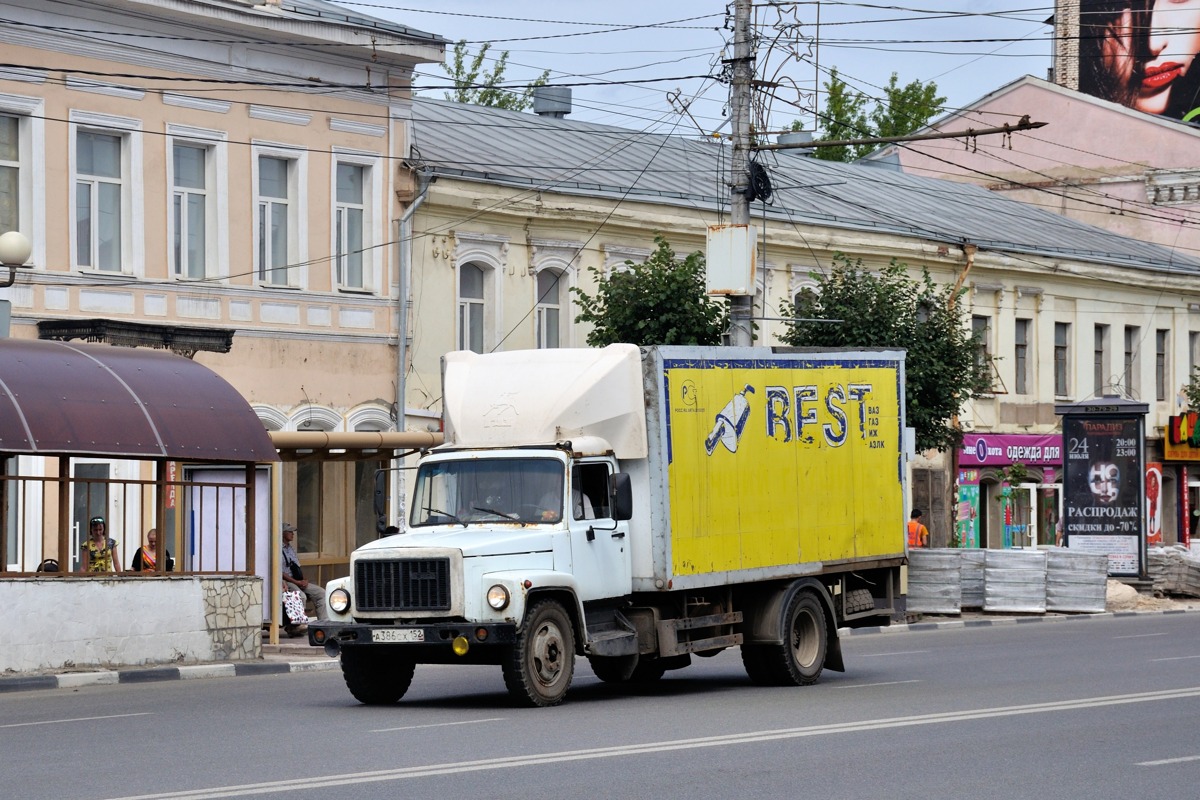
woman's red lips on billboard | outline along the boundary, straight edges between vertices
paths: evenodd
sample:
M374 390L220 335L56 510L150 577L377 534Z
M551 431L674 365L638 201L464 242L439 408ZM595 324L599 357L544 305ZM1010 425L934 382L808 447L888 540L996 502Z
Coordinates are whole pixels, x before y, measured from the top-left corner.
M1169 62L1158 65L1149 65L1145 68L1145 72L1142 82L1143 89L1154 91L1163 88L1179 77L1182 71L1182 65L1174 62Z

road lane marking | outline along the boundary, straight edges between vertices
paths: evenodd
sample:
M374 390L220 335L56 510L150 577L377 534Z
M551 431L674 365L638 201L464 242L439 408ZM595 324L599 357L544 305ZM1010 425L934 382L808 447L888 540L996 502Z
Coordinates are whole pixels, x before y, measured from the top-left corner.
M1155 637L1169 635L1165 632L1154 633L1133 635L1126 635L1113 637L1114 640L1123 639L1131 639Z
M892 651L881 653L857 653L854 657L863 657L867 658L874 657L885 657L902 655L921 654L929 653L931 651L925 650L919 650L915 651Z
M912 679L908 680L883 682L864 684L838 685L831 687L837 689L849 689L875 687L896 685L918 683L923 682L919 679Z
M119 797L109 800L215 800L280 792L290 789L315 789L345 787L362 784L511 768L642 755L714 747L723 747L834 734L881 730L964 721L1078 710L1187 698L1200 698L1199 686L1187 688L959 711L876 719L793 728L753 731L744 733L514 756L373 771L316 776Z
M1182 660L1200 659L1200 655L1190 655L1192 656L1172 657L1167 657L1151 659L1150 662L1160 662Z
M103 720L142 716L149 715L155 712L140 712L134 713L100 716L79 718L71 718L55 720L47 720L21 723L1 724L0 728L12 728L41 725L57 724Z
M503 721L503 718L486 718L484 719L463 721L409 726L371 730L368 732L377 733L390 732L452 726L463 725L468 725L491 722Z
M1158 766L1189 762L1200 760L1200 755L1194 755L1192 756L1180 757L1142 762L1138 762L1136 766Z

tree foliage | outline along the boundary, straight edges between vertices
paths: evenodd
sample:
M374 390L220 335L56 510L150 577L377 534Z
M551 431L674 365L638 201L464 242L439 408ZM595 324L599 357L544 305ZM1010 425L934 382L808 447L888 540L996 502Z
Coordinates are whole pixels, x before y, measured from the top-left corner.
M854 91L840 78L836 69L831 69L829 81L825 83L826 103L817 140L825 141L904 136L922 127L939 112L946 98L938 95L937 83L915 80L904 86L899 86L897 73L892 73L882 99L873 99L862 93ZM845 162L854 161L879 147L875 143L814 148L813 152L818 159ZM799 129L799 121L793 123L793 129Z
M915 429L918 449L945 449L961 444L961 432L950 424L966 402L990 390L990 364L977 358L981 342L964 325L963 306L951 302L953 287L937 287L925 269L919 280L910 277L908 267L895 259L876 275L867 271L860 260L853 261L839 252L827 274L813 274L818 288L801 292L795 304L783 303L782 316L792 319L782 340L794 346L906 348L906 423ZM804 320L839 320L835 323L808 322Z
M532 95L534 88L547 83L550 71L546 70L521 92L500 87L507 67L509 52L504 50L489 72L484 71L483 64L491 44L485 43L474 57L468 56L465 39L455 43L450 64L443 66L453 82L455 90L444 95L446 99L458 102L489 106L516 111L524 111L532 105Z
M647 345L665 344L718 345L729 324L728 301L711 299L706 292L704 255L697 250L680 261L663 236L656 238L656 249L644 263L625 261L625 268L606 275L598 268L589 268L596 281L596 293L593 297L577 287L572 288L581 311L574 321L590 323L594 326L587 338L588 345L598 347L619 342Z

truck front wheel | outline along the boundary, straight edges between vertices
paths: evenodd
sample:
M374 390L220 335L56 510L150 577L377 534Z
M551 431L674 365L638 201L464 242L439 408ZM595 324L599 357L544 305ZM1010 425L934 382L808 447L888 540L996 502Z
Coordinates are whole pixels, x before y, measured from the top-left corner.
M403 697L410 685L415 671L415 663L411 660L378 648L352 646L341 649L340 663L346 685L354 698L366 705L392 705Z
M503 674L507 690L514 699L523 705L542 707L557 705L564 699L573 677L575 654L574 634L568 615L558 602L551 600L542 600L531 607L527 614L524 626L509 650L502 666Z
M743 664L751 680L760 685L807 685L815 683L823 670L827 645L827 626L820 600L811 593L803 591L793 595L782 620L783 643L776 645L742 645Z

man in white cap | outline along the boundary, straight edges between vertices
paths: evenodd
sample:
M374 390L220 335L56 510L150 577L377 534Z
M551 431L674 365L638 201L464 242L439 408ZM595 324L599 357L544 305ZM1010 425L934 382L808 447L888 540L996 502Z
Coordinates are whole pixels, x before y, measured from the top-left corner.
M295 539L297 529L292 523L284 523L282 527L283 555L282 576L285 584L305 594L307 598L313 602L317 620L328 620L326 608L326 594L323 588L305 579L293 543Z

